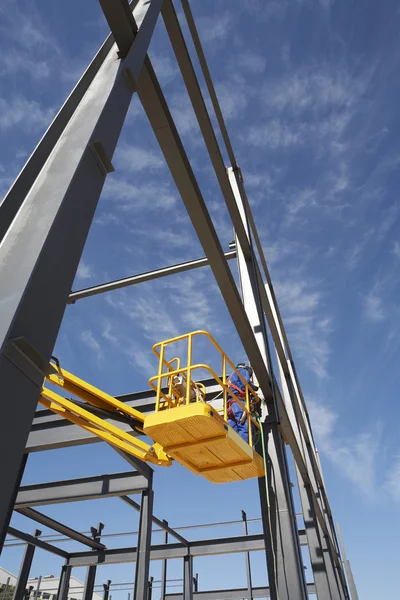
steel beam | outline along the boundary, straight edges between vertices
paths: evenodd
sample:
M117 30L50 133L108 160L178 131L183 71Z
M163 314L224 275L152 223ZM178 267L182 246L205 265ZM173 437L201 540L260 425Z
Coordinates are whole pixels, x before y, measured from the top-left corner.
M160 587L160 600L165 600L166 593L167 579L167 569L168 567L166 558L162 562L161 578ZM168 523L165 519L163 522L164 536L164 545L168 545Z
M244 587L240 589L214 590L204 591L193 592L193 600L242 600L246 597L247 591ZM253 599L262 598L260 599L270 598L270 587L257 587L253 589ZM164 600L184 600L184 596L181 594L172 593L174 594L167 594ZM307 588L308 594L312 595L315 594L315 587L313 583L308 583Z
M174 543L163 545L154 545L151 547L150 560L181 559L188 555L188 551L193 557L200 556L208 556L222 554L226 554L250 551L265 550L265 545L263 533L255 535L241 536L209 540L191 541L189 548L185 545L181 543ZM83 566L87 566L91 564L110 564L132 562L136 562L137 556L137 548L123 548L121 549L107 549L99 553L91 551L74 553L70 553L68 562L72 567Z
M61 571L59 583L56 600L68 600L68 596L69 586L72 568L67 565L63 565Z
M184 564L183 571L183 600L193 600L193 557L190 555L186 555L183 560Z
M162 0L138 0L134 16L140 31L131 39L129 53L122 61L116 60L116 46L111 47L85 94L34 181L27 174L26 194L0 245L0 278L7 295L0 304L0 377L3 392L7 400L3 405L0 427L0 455L9 457L1 463L0 472L2 491L0 498L0 549L3 543L9 522L14 490L43 380L47 370L73 281L107 173L113 170L111 161L133 94L135 81L139 78L150 40L161 8Z
M39 539L39 538L23 532L13 527L9 526L8 529L8 534L13 536L26 542L36 547L40 548L49 552L55 554L64 558L68 558L69 554L65 551L61 549Z
M266 476L259 479L259 484L263 525L266 542L268 574L272 600L305 600L307 595L298 534L295 524L295 514L289 479L285 447L278 428L278 414L276 410L276 396L271 400L267 399L268 423L263 423L264 438L266 445L265 451L268 455ZM247 260L238 237L236 235L236 243L238 255L239 278L241 283L244 305L255 335L258 346L263 356L265 367L273 379L271 359L269 352L267 332L262 308L254 258ZM233 169L228 169L229 177L236 202L250 243L250 233L248 229L246 214L238 179ZM268 498L265 492L268 485Z
M154 493L152 489L148 489L142 492L141 508L140 513L138 541L134 591L133 600L143 600L148 598L149 590L149 567L151 547L152 521L152 517Z
M21 487L17 497L15 508L22 508L35 506L104 498L111 497L118 497L129 494L135 494L147 489L148 485L147 479L140 474L133 472L96 476L74 480L70 480L41 484L25 486Z
M338 537L340 547L343 561L346 574L349 585L351 597L351 600L359 600L358 594L351 567L349 560L347 558L343 541L339 525L337 522L336 526Z
M247 587L247 600L253 600L252 589L251 563L250 562L250 553L246 551L245 558L246 569ZM242 510L241 512L242 516L243 523L244 535L247 536L248 534L248 530L247 517L246 512Z
M179 541L188 547L190 543L184 537L177 533L174 529L170 528L165 520L159 520L156 516L152 515L152 522L154 523L163 529L168 533L169 533ZM121 500L125 502L130 506L136 510L140 512L142 506L127 496L121 496Z
M63 535L94 549L100 550L106 547L104 545L73 529L29 507L16 509L17 512Z
M83 593L82 600L92 600L93 596L96 576L97 566L95 565L91 565L87 569ZM99 522L96 528L91 528L93 540L99 543L101 538L101 534L104 527L103 523Z
M101 600L109 600L109 594L110 590L111 580L108 580L106 584L103 584L103 599Z
M48 410L42 410L36 412L26 446L26 453L101 442L98 437L75 425ZM144 391L115 397L122 401L146 414L155 411L155 394L153 390ZM212 398L216 396L221 390L220 386L212 379L207 379L202 382L206 387L207 394L205 399L212 404ZM129 431L133 435L137 435L132 430L129 425L111 420L109 422L119 427L124 431Z
M141 283L161 278L170 275L176 274L209 265L209 260L206 257L170 266L144 273L106 283L72 292L69 297L68 303L71 304L81 299L119 289ZM230 260L236 257L236 251L231 251L224 254L226 260Z
M31 567L36 547L35 545L28 543L26 547L23 559L21 565L13 597L13 600L24 600ZM39 530L35 530L34 537L37 538L43 533Z

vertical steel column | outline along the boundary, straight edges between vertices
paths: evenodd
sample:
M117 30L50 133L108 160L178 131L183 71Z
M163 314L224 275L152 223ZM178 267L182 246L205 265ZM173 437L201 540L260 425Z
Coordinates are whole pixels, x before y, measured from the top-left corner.
M184 557L183 580L183 600L193 600L193 558L190 554Z
M148 588L148 600L152 600L153 585L154 579L153 577L150 577Z
M246 568L247 586L248 600L253 600L252 585L251 570L250 557L250 553L246 551L245 556ZM242 510L241 512L243 523L244 529L244 533L247 537L248 533L248 529L247 518L246 512Z
M68 600L68 595L70 578L72 569L69 565L63 565L61 572L58 590L56 600Z
M351 567L350 563L346 555L343 541L340 528L338 523L336 523L336 526L338 537L344 568L346 573L351 595L351 600L358 600L358 594Z
M267 471L266 478L259 478L259 486L263 527L265 537L269 584L271 600L303 600L308 598L301 554L287 464L285 447L278 428L275 398L265 398L269 415L263 415L263 426L267 457ZM272 387L275 385L268 345L268 339L256 273L254 252L247 261L236 236L239 273L244 306L258 345L269 373ZM228 168L228 175L238 208L251 246L249 230L241 189L242 183L239 176L232 168Z
M166 593L167 575L167 559L166 559L162 561L161 582L161 591L160 600L165 600ZM164 544L168 544L168 531L164 531ZM163 520L164 525L168 527L168 522L165 520Z
M32 544L27 544L21 566L13 597L13 600L24 600L25 595L31 567L36 547ZM40 530L36 529L34 533L34 537L39 537L42 533Z
M135 576L135 583L133 600L142 600L148 597L149 581L149 569L153 510L153 498L154 494L151 488L151 482L149 482L149 489L143 491L142 495L139 525L139 529L137 553L137 558Z
M7 595L7 590L8 592L9 584L11 579L12 578L8 577L5 585L4 590L2 590L1 600L5 600Z
M199 592L198 591L198 574L197 572L193 578L193 588L195 593Z
M109 600L109 594L110 590L111 580L108 580L107 583L103 584L103 600Z
M88 567L84 587L83 596L83 600L92 600L93 596L97 567L94 565ZM96 528L92 527L91 530L93 539L100 542L102 531L104 527L104 524L100 522Z
M35 599L39 598L40 593L40 587L42 579L42 576L39 576L38 581L35 592L34 593L34 599L37 600Z
M55 141L48 140L50 147L47 157L33 175L23 172L29 181L18 211L12 218L0 246L0 278L4 295L0 304L0 377L3 393L9 399L3 406L0 424L0 456L8 456L0 464L0 479L2 487L0 498L0 549L3 544L10 518L20 467L44 377L48 373L50 359L74 278L88 233L107 174L113 170L112 159L116 146L161 8L162 0L139 0L133 9L139 30L135 37L132 31L129 50L122 60L118 58L118 48L115 43L96 64L91 65L91 72L95 74L82 95L82 101L74 108L66 126Z

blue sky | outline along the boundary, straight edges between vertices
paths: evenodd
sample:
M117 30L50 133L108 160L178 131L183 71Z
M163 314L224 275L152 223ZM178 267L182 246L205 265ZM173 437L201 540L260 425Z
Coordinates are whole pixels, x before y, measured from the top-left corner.
M398 33L400 14L397 2L355 4L344 0L193 1L192 6L262 240L312 420L335 518L339 520L361 599L396 598L400 491L399 405L398 400L400 245L398 200L400 151L398 141L399 52ZM55 351L67 368L114 394L146 389L148 377L156 371L150 348L153 343L174 334L200 328L208 329L236 361L244 356L232 324L208 268L83 301L67 309ZM52 4L43 0L3 0L0 9L0 195L4 194L106 34L106 24L96 0ZM201 249L139 103L134 99L114 160L116 171L107 181L75 280L75 289L201 256ZM255 483L212 487L176 466L168 470L156 469L156 514L174 525L239 519L241 507L253 518L259 514ZM149 51L224 249L228 249L233 233L163 26L160 20ZM31 456L26 483L126 469L125 464L107 448L99 445ZM49 513L83 530L103 519L109 532L135 528L136 516L115 500L48 509ZM245 584L243 557L234 557L228 566L226 558L198 561L202 589ZM132 579L131 565L99 571L98 581ZM59 563L38 552L32 571L36 575L58 570ZM2 564L14 572L18 570L19 548L3 553ZM263 556L254 558L256 584L266 583ZM208 530L208 536L240 532ZM33 528L32 524L16 518L15 523ZM170 568L179 574L179 564Z

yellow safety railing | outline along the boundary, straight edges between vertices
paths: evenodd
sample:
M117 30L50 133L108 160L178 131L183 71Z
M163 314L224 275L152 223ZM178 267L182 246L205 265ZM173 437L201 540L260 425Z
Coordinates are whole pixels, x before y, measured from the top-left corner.
M256 430L260 429L259 423L253 416L253 408L261 399L248 383L212 336L206 331L199 330L178 336L155 344L152 349L159 360L158 374L149 379L149 384L156 393L156 412L161 410L170 409L180 405L206 401L206 390L204 385L194 380L193 374L200 369L209 373L222 388L223 402L223 418L228 424L228 396L232 397L246 414L249 439L249 446L254 446L252 423ZM218 375L212 367L203 363L192 364L194 338L198 336L206 337L221 357L221 371L222 375ZM165 357L167 346L187 340L187 360L184 366L177 357L168 361ZM245 397L243 402L230 388L228 379L231 372L235 372L244 384ZM182 377L182 382L178 387L174 385L173 377Z

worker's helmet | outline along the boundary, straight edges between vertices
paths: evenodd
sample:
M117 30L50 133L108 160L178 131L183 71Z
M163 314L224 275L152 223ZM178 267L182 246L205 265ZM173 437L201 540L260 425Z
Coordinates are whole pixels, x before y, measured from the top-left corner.
M251 378L253 375L253 370L250 366L245 364L246 363L240 363L236 365L237 370L238 369L245 369L248 373Z

